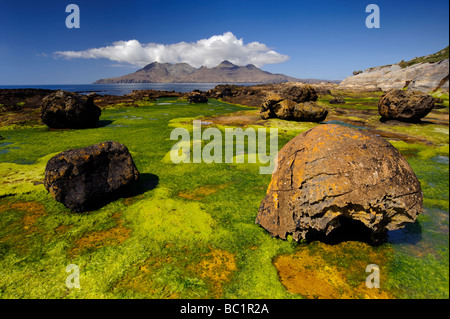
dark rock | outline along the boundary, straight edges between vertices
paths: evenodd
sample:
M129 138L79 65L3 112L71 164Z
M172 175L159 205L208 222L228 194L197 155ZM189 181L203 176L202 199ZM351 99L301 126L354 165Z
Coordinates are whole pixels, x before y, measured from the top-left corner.
M381 121L390 120L397 120L407 122L418 122L430 112L433 108L435 103L435 99L429 95L421 92L405 90L390 90L381 97L378 104L378 112L382 117Z
M208 103L208 98L204 95L196 92L189 94L188 99L189 103Z
M360 70L356 71L353 71L353 74L354 76L360 74L364 72Z
M117 194L139 178L139 173L126 146L117 142L107 141L84 148L67 150L51 158L46 165L45 174L44 186L57 201L62 203L74 212L80 212L97 207L111 199Z
M229 87L227 87L223 89L221 93L221 95L222 97L227 96L233 96L234 94L231 88Z
M44 123L51 128L80 128L95 127L99 120L101 113L101 109L93 103L94 95L82 96L75 93L60 90L47 96L42 100L41 111L41 118Z
M237 86L235 85L226 84L222 85L219 85L212 89L206 92L207 97L219 98L230 97L234 97L238 95L240 95L240 91L239 91Z
M284 239L290 234L297 241L304 239L310 240L319 234L332 237L333 230L338 229L343 225L357 224L368 231L371 243L377 243L385 239L388 230L395 230L415 221L418 214L422 213L423 195L419 181L405 158L387 140L362 130L357 130L343 126L328 124L318 126L297 136L285 145L278 153L278 168L273 174L267 193L260 206L256 221L274 236ZM350 227L347 232L354 231Z
M25 108L40 108L43 98L52 93L56 91L52 90L44 89L33 89L0 89L0 110L7 111L16 111L21 110Z
M315 90L312 86L308 85L303 85L305 86L294 86L288 87L284 89L280 92L280 95L285 99L291 100L298 103L306 102L311 101L315 101L319 98Z
M345 104L345 102L343 98L339 97L335 97L329 100L330 105L331 104Z

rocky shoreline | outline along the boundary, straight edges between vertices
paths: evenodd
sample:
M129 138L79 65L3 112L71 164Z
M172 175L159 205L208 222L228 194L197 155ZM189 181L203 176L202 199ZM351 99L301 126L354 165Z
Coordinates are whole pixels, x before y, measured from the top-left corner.
M367 103L363 99L380 99L384 92L366 92L347 90L342 90L340 85L328 82L307 84L302 82L287 82L272 84L261 84L250 86L228 85L219 85L205 92L197 90L186 93L171 91L145 90L136 90L129 94L120 96L114 95L101 95L95 92L82 96L89 97L100 109L124 107L138 107L149 102L153 102L160 98L173 98L185 100L192 102L205 102L209 99L215 99L228 103L250 107L263 108L267 96L271 94L279 94L283 92L295 91L300 87L309 87L317 94L319 106L328 111L327 121L342 120L351 125L367 124L366 119L378 116L378 112L374 108L375 104L370 107L362 107ZM57 90L37 89L0 89L0 127L15 125L21 126L32 125L42 125L40 110L43 99ZM438 116L427 117L427 122L448 125L448 115L442 114ZM379 126L388 125L397 125L395 118L384 123L380 122L370 123L374 132L378 131ZM443 99L435 99L434 109L449 107L442 104ZM355 100L359 106L355 108L345 103L345 99ZM285 96L286 101L296 100L295 96ZM258 116L251 121L256 122L261 120ZM396 131L395 135L402 135L402 133Z
M13 125L17 125L38 124L40 120L39 111L43 99L58 90L25 88L27 89L0 89L0 126ZM220 85L206 92L196 91L207 98L214 98L229 103L253 107L260 107L268 93L299 85L304 85L304 83L296 82L286 82L288 83L268 84L264 84L252 86ZM96 105L101 108L114 107L127 107L131 106L138 107L140 102L155 101L159 98L170 97L182 99L188 99L193 92L185 93L170 91L148 90L135 90L131 93L126 95L101 95L95 92L88 94ZM330 90L338 85L331 83L309 84L314 87L317 93L330 94Z

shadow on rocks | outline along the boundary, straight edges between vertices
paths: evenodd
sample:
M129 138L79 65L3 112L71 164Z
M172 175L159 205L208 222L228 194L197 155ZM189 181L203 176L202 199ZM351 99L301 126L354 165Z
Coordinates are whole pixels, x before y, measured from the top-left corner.
M113 123L115 121L111 120L100 120L95 127L98 128L105 127Z
M417 220L414 223L408 224L403 228L392 231L388 231L384 233L375 234L361 222L347 218L340 218L339 220L340 226L336 228L327 235L319 232L310 234L306 239L306 242L320 241L329 245L336 245L348 241L357 241L366 243L373 246L377 246L387 242L395 244L405 244L405 243L414 245L422 239L422 227Z

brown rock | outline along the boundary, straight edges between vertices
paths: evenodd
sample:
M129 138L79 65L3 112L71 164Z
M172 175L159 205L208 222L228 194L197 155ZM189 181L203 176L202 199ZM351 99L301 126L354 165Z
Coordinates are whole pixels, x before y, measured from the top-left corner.
M292 118L293 111L296 104L296 103L290 100L283 100L275 104L272 108L272 110L275 116L276 117L285 120L291 120Z
M284 99L288 99L298 103L306 102L311 101L315 101L319 98L314 88L310 85L304 85L302 86L294 86L288 87L284 89L280 92L280 94Z
M297 103L291 100L283 98L280 94L274 93L268 93L261 108L260 115L262 119L275 118L279 118L284 120L305 121L319 122L324 120L326 118L328 111L314 102L309 102Z
M303 103L296 104L293 110L292 117L293 120L307 122L319 122L324 121L328 113L328 111L314 102L305 102Z
M436 100L431 96L425 93L405 90L390 90L381 97L378 104L378 109L379 113L382 117L382 121L387 120L397 120L407 122L418 122L430 112L433 108Z
M362 130L357 130L342 126L329 124L318 126L297 136L285 145L278 154L278 168L273 174L267 193L260 206L256 221L274 236L285 239L290 233L295 240L310 239L319 234L326 236L343 225L358 225L368 231L373 243L386 239L387 231L402 228L405 224L414 222L418 214L422 212L423 194L418 180L405 158L386 140Z

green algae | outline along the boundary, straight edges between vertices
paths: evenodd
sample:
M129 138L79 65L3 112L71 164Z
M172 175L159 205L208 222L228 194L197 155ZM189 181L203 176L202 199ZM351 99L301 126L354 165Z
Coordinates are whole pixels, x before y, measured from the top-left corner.
M315 243L301 243L273 238L253 221L272 176L259 174L260 163L185 163L176 165L170 162L168 156L171 148L177 141L170 140L170 131L180 127L192 132L192 120L205 118L223 133L229 125L214 122L214 117L229 114L251 114L254 110L213 100L208 105L193 105L167 98L138 107L107 108L102 113L103 125L95 129L79 130L49 130L43 126L0 130L9 144L3 147L9 151L0 154L1 189L0 200L0 298L301 298L308 297L284 285L280 277L280 256L290 256L284 261L298 263L297 255L320 259L320 279L329 276L335 297L366 298L368 293L364 288L367 263L378 263L382 271L382 292L371 297L408 298L448 298L448 136L431 128L423 131L413 125L408 132L432 139L436 144L431 146L420 143L391 142L406 157L419 179L423 188L425 210L416 223L390 234L389 242L377 247L350 244L338 246ZM117 200L95 211L75 214L51 198L42 184L46 162L54 155L69 148L83 147L106 140L115 140L127 145L143 178L132 196ZM271 120L245 126L253 128L278 128L280 148L293 137L319 124ZM80 267L80 289L66 288L66 267L71 263Z

